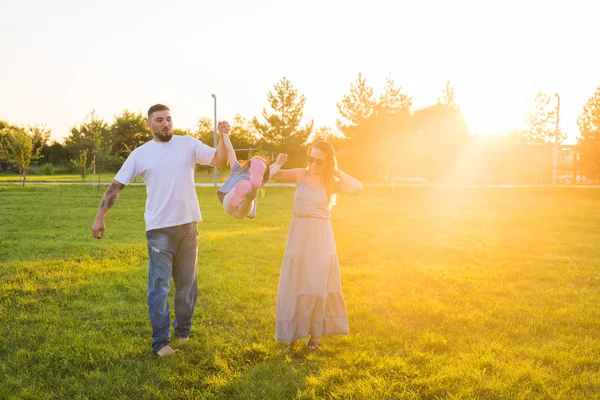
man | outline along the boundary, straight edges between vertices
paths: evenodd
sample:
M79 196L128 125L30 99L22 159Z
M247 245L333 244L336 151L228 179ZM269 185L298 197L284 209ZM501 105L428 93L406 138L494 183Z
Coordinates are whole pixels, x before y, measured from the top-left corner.
M190 334L197 293L197 275L196 268L198 249L198 234L197 223L202 220L194 183L195 163L208 164L221 168L227 166L227 152L222 138L229 133L230 128L227 122L219 123L220 140L216 150L189 136L173 136L173 127L170 109L163 104L156 104L148 109L148 126L153 134L153 139L131 152L104 195L92 227L93 238L102 239L105 231L104 217L117 199L121 190L131 181L141 176L146 184L147 199L145 213L146 231L149 259L148 288L148 308L152 331L152 351L160 357L179 352L170 346L170 318L168 300L171 275L175 284L175 318L173 322L174 334L180 343L187 341Z

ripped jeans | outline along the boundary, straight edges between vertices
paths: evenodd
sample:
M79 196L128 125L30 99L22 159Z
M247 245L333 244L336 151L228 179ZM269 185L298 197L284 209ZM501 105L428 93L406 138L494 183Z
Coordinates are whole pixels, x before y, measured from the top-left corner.
M152 349L155 353L165 346L170 345L170 315L168 301L168 296L172 275L175 286L175 318L173 322L174 333L175 337L188 337L191 330L193 314L197 296L197 279L198 229L197 222L146 231L149 259L148 288L147 298L149 315L152 328Z

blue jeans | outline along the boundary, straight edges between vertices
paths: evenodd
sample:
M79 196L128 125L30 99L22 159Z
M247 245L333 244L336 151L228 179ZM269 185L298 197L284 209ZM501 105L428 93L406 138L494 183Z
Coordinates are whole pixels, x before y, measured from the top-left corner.
M174 333L175 337L188 337L192 326L192 318L197 296L197 277L198 231L197 222L146 231L149 257L148 292L148 309L152 330L152 351L156 352L170 344L170 315L168 301L168 294L170 289L171 275L175 286L175 318L173 322Z

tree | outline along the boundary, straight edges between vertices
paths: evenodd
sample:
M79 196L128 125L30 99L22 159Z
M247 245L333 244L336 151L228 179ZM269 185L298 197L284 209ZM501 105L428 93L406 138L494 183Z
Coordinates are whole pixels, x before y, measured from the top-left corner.
M0 120L0 171L7 171L14 167L6 158L3 154L3 143L6 147L7 142L8 132L8 128L18 129L18 127L11 125L7 122Z
M192 137L193 136L205 144L210 146L214 146L214 124L212 119L203 117L198 120L197 127L196 131L192 133Z
M238 159L250 159L258 150L258 142L253 124L252 122L238 114L234 118L232 123L230 139L234 148L238 154Z
M357 78L350 86L349 93L344 95L341 101L336 104L341 117L336 120L336 126L346 139L343 143L344 149L338 152L338 159L347 171L354 176L363 179L377 170L378 166L373 163L366 163L365 160L377 160L376 153L378 147L371 138L377 137L377 133L372 123L371 118L375 113L377 103L374 94L373 88L368 85L364 76L359 72Z
M114 121L109 128L109 134L105 141L105 146L109 149L107 153L118 156L124 159L131 151L149 141L153 138L152 132L147 125L148 119L140 113L134 113L124 109L122 114L115 117ZM103 126L101 125L96 123L96 126Z
M203 143L209 146L214 147L214 124L211 118L202 117L198 120L197 127L196 131L191 133L186 131L182 131L181 134L187 134L192 136L199 140ZM209 173L213 167L206 165L196 164L196 171L203 171Z
M421 175L431 181L442 181L447 177L447 173L453 166L457 157L469 141L469 131L460 109L448 104L438 102L437 104L416 111L414 115L414 122L418 137L418 145L421 156L419 170Z
M298 165L300 161L304 161L304 145L312 131L314 122L312 120L303 127L300 127L306 98L298 92L287 78L283 77L268 94L268 102L273 112L269 113L265 107L262 112L265 123L259 122L258 118L254 117L252 123L258 134L261 147L272 154L283 153L288 153L288 161L291 166Z
M581 114L578 118L577 122L580 132L580 136L578 139L578 147L580 154L579 167L583 174L596 180L600 179L600 85L588 100L584 106Z
M118 169L118 167L123 163L123 158L116 153L112 153L109 143L104 143L100 142L94 149L94 158L91 165L91 169L93 173L98 175L97 180L97 184L96 189L99 190L100 188L99 186L101 178L101 174L104 172Z
M51 130L47 128L44 124L40 125L34 125L27 128L32 138L33 149L33 153L40 155L43 149L46 145L49 139L51 134Z
M459 109L456 99L455 90L453 85L450 80L447 80L444 88L442 91L442 95L438 99L437 104L441 104L451 108Z
M230 139L234 148L238 154L238 159L250 159L253 151L249 149L256 149L257 144L257 140L252 123L237 113L231 123ZM209 146L214 146L214 124L212 119L203 117L198 120L196 131L191 135ZM198 165L197 170L207 169L209 172L212 167L208 166L203 166Z
M69 162L69 155L67 150L65 146L58 142L54 141L49 145L44 146L41 153L44 162L53 164L54 165L67 165Z
M379 133L373 140L377 147L376 151L373 153L377 162L372 164L376 165L379 172L384 171L388 171L388 175L390 179L395 171L403 176L414 176L417 172L416 166L418 162L419 149L417 145L417 138L412 115L408 107L403 108L388 109L388 113L379 115L372 118L373 131Z
M524 134L527 144L532 145L542 145L554 141L554 134L555 130L554 125L555 121L556 111L550 107L550 97L544 93L540 88L536 94L533 100L528 114L525 121Z
M69 152L72 165L76 165L81 176L83 170L81 164L83 159L80 153L85 152L85 161L90 160L90 168L94 175L98 172L100 174L104 171L118 168L123 158L120 154L133 150L129 148L125 142L120 143L125 147L115 153L113 149L119 147L113 140L119 131L127 126L136 126L136 119L138 123L141 116L125 112L123 118L116 118L120 122L116 122L111 127L100 117L92 110L83 123L71 129L71 135L65 139L65 144ZM128 141L134 146L137 142L128 140ZM136 130L135 128L128 131L129 133ZM81 177L85 178L85 174Z
M331 139L335 137L335 135L332 129L332 128L325 126L320 126L313 131L308 139L308 143L313 143L320 140L324 140L331 141Z
M359 73L357 80L351 85L349 94L343 96L342 102L338 103L338 109L342 118L337 120L338 127L347 139L343 144L343 151L339 157L350 173L364 179L371 178L386 170L390 172L400 170L409 173L407 166L411 163L411 158L414 154L414 132L411 115L412 98L402 92L402 88L396 85L394 80L391 76L387 76L384 90L377 101L374 96L372 88L368 86L364 77Z
M405 176L414 175L414 166L418 152L416 145L416 140L411 113L412 97L402 93L402 86L396 86L394 79L388 74L383 94L379 98L372 121L373 131L378 133L375 142L378 148L375 152L378 160L377 166L379 172L386 170L391 180L394 172L398 172Z
M84 122L77 127L71 128L71 134L65 140L65 144L71 157L75 156L78 157L81 151L86 151L86 155L88 159L93 159L95 151L102 145L111 147L110 133L108 124L96 114L94 109L86 117Z
M332 144L335 150L338 155L344 153L345 146L348 141L348 139L335 132L331 127L325 126L320 126L313 131L307 140L307 144L312 145L318 141L323 140L327 141Z
M550 106L551 98L540 89L538 89L530 104L530 108L522 129L522 136L528 146L527 152L531 161L527 164L528 168L523 170L523 174L527 176L534 175L539 176L538 181L543 182L548 179L552 169L552 143L554 142L556 117L556 110ZM559 142L565 139L562 133Z
M29 166L32 160L39 158L41 147L34 151L33 140L32 136L26 132L23 128L6 128L3 130L5 134L2 146L2 152L7 160L8 161L18 167L21 178L22 185L24 187Z
M356 133L347 128L358 125L373 115L376 103L373 92L373 88L367 85L366 80L360 71L355 83L351 84L349 94L344 95L341 102L337 103L338 110L342 118L336 121L337 128L346 135Z
M406 109L410 110L412 106L412 97L402 93L402 86L396 86L393 78L389 74L386 78L386 82L384 92L380 97L376 107L376 113L380 115L394 115Z
M81 150L77 159L71 159L70 161L73 166L84 182L86 177L93 168L93 164L88 165L87 160L87 150Z
M178 128L173 128L172 133L173 131L173 135L182 136L193 136L192 132L188 129Z
M6 129L7 124L5 126L1 120L0 122L0 171L4 171L8 167L8 163L5 158L4 153L3 147L7 142L8 129Z

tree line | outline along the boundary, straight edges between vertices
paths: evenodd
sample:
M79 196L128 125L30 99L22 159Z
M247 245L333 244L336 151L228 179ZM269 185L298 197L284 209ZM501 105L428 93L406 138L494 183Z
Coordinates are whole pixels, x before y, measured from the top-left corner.
M431 183L533 183L545 178L548 182L552 174L556 111L551 105L551 98L540 89L536 94L524 124L503 135L484 137L470 132L456 99L454 86L448 80L435 104L414 110L411 97L389 75L378 97L361 72L337 104L339 115L335 129L324 126L315 128L313 119L303 125L303 112L306 99L286 77L281 78L267 95L267 105L260 115L249 119L237 114L232 122L231 140L241 159L260 154L272 157L281 152L288 153L288 167L296 167L305 165L307 146L316 140L325 139L333 143L338 153L338 159L349 173L367 181L407 177L421 178ZM81 123L72 127L64 142L49 142L50 132L44 125L21 127L0 121L0 171L19 172L24 184L32 163L36 165L36 173L52 174L56 169L78 173L83 180L90 173L115 173L133 149L152 139L145 115L125 110L111 122L103 120L93 110ZM600 177L600 87L598 87L585 104L577 122L580 130L576 150L576 165L561 165L563 169L597 181ZM174 129L174 134L194 136L208 145L213 145L213 120L204 117L199 119L195 130ZM558 132L561 143L565 137L564 132Z

